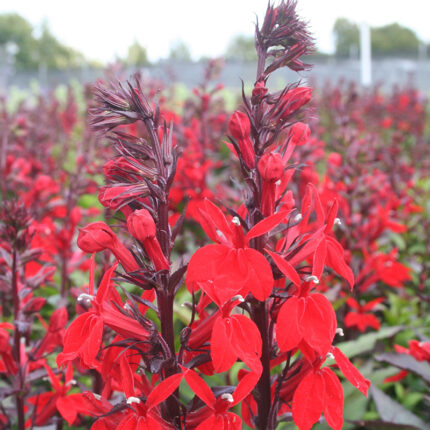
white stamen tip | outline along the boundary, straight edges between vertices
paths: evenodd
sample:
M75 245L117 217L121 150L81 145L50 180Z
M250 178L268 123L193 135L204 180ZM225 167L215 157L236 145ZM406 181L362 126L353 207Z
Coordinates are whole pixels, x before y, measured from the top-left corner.
M308 275L304 277L304 280L307 282L313 282L315 284L319 284L319 279L314 275Z
M334 359L334 355L333 354L329 352L328 354L327 352L326 358L329 359Z
M141 400L139 398L135 397L129 397L127 400L127 404L134 404L132 403L140 404L141 402Z
M294 221L297 222L301 221L303 218L302 214L300 213L299 213L294 217Z
M65 384L66 386L73 385L77 384L77 381L74 379L72 379Z
M93 393L94 398L99 401L101 401L102 397L102 396L96 393Z
M90 301L95 299L95 297L91 295L84 293L83 293L78 296L77 301L80 302L86 300Z
M236 226L240 226L240 221L238 217L236 216L235 215L232 219L232 223L236 225Z
M228 401L229 403L233 403L234 401L233 396L229 393L225 393L221 395L221 399Z
M342 223L339 217L338 219L337 216L334 220L334 225L342 225Z
M129 303L125 303L124 308L126 310L131 311L132 309L131 305Z
M276 181L275 184L276 186L280 186L281 184L281 180L280 179Z
M337 328L336 330L336 334L338 334L340 336L344 336L344 332L342 328Z
M240 302L244 302L245 300L242 295L237 295L233 297L232 300L232 301L239 300Z

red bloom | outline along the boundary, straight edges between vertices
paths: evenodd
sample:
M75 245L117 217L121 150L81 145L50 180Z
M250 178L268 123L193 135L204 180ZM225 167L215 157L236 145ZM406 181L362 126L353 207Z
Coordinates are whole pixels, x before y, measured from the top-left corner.
M385 300L386 299L382 297L374 299L362 306L355 300L351 298L347 298L347 303L350 307L356 311L356 312L351 311L346 314L344 322L346 327L357 327L361 332L365 331L367 327L371 327L378 331L380 324L378 320L374 314L366 313Z
M73 377L73 368L71 364L68 364L65 374L65 381L62 385L59 379L53 372L49 366L45 364L45 368L48 374L52 386L54 390L53 392L47 392L28 398L27 401L31 404L35 405L36 409L34 414L35 418L33 422L31 419L27 422L26 426L30 426L34 425L39 426L46 424L49 419L58 411L70 426L76 420L78 413L88 414L88 406L81 393L66 395L71 388L74 382Z
M186 278L186 283L189 290L203 289L220 308L228 301L239 294L245 297L249 291L259 300L264 301L270 294L273 287L273 280L272 269L263 254L247 246L248 242L253 236L254 230L252 228L245 237L239 221L236 217L229 223L220 209L206 199L200 207L202 226L210 238L219 244L208 245L201 248L194 253L189 263ZM255 236L266 233L264 231Z

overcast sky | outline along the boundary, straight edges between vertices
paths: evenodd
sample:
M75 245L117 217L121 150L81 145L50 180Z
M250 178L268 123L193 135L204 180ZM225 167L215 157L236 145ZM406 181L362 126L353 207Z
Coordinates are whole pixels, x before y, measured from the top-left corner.
M238 34L252 34L256 14L262 20L267 4L267 0L124 0L120 1L100 0L0 0L0 13L16 12L23 16L34 25L40 27L41 21L46 20L55 36L64 43L84 53L88 58L103 61L111 61L117 56L125 56L129 45L136 40L147 48L150 60L155 60L168 55L171 44L178 40L183 40L190 48L192 54L195 59L205 56L214 57L222 54L231 38ZM326 52L333 52L332 28L337 17L346 17L357 22L366 21L371 27L397 22L414 30L421 39L430 42L430 0L298 0L298 9L302 16L308 21L316 39L319 49Z

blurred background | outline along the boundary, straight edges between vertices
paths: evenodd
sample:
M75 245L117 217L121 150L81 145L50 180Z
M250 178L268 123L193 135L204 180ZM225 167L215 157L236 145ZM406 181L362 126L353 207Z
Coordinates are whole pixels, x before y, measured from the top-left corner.
M148 77L178 82L187 87L194 87L200 80L208 58L224 58L224 63L218 79L228 87L239 87L242 79L246 82L253 83L255 54L253 39L253 30L258 16L263 17L267 2L263 0L220 0L213 2L192 0L153 2L142 0L130 0L121 3L77 0L73 2L17 0L0 3L0 92L37 87L47 89L72 82L84 83L91 82L101 76L108 65L121 65L129 72L139 69ZM394 85L412 85L425 92L430 91L430 27L427 22L430 5L427 1L372 0L298 0L298 12L308 20L316 43L316 52L308 61L314 64L312 71L302 74L303 79L312 79L319 83L343 79L367 85L372 84L390 88ZM279 78L279 85L293 77L284 72ZM365 46L361 50L359 41L364 40Z

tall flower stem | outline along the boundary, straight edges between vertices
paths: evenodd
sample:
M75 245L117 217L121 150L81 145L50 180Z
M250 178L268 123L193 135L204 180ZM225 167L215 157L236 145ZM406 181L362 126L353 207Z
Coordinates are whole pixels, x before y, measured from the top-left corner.
M17 252L14 248L12 258L12 287L13 297L14 319L15 324L13 340L13 355L17 365L17 376L16 374L17 381L16 388L16 404L18 423L18 430L24 430L25 426L24 403L22 388L22 380L23 376L22 373L20 343L20 332L18 323L19 319L20 301L18 291L17 268Z

